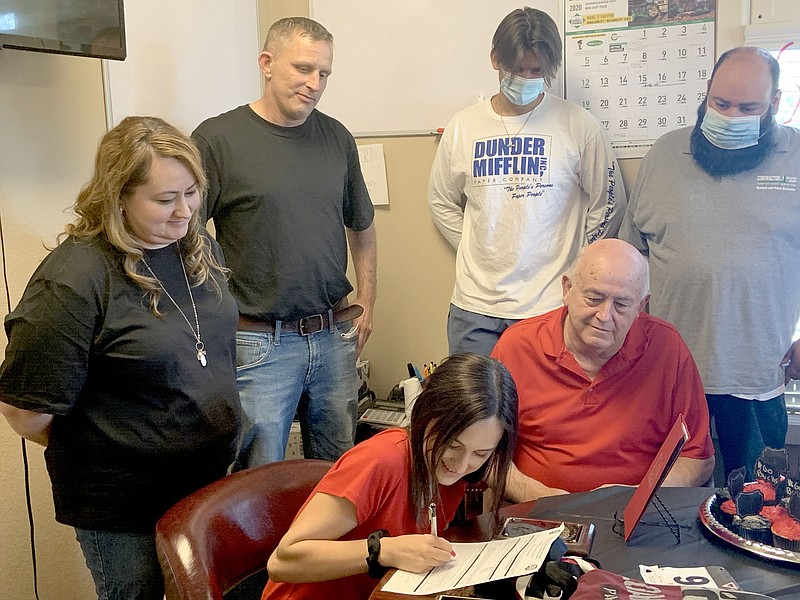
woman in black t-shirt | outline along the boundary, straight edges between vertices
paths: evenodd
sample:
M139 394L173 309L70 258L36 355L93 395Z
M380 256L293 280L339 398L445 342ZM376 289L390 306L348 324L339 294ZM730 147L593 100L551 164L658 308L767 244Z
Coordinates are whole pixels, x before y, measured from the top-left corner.
M206 184L200 156L192 140L159 118L128 117L103 137L97 152L93 177L80 193L74 207L78 218L66 228L66 236L36 270L18 306L5 320L9 341L0 371L0 411L19 435L44 446L58 521L74 527L100 598L161 600L163 585L154 545L154 527L159 517L176 501L225 474L232 459L240 412L235 376L235 332L238 310L228 290L218 245L203 231L197 212Z

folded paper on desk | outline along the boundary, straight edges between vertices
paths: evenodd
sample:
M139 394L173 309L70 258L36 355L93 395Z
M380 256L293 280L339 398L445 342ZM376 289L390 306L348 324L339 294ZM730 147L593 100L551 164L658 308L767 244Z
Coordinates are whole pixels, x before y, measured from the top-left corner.
M476 543L456 543L452 544L457 556L448 563L424 573L417 574L398 570L383 587L381 591L417 595L426 595L471 585L530 574L538 570L547 556L551 545L562 533L564 525L540 532L508 539Z
M622 600L640 600L646 598L656 600L776 600L772 597L757 593L738 590L703 587L688 585L657 585L626 577L603 570L597 569L583 575L579 578L577 587L570 600L603 600L607 599Z

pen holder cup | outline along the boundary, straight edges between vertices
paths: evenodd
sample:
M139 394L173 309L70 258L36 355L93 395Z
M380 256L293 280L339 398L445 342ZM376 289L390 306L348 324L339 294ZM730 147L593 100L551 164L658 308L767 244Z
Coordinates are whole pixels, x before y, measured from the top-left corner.
M400 386L403 391L404 397L404 407L407 418L410 419L412 410L415 402L422 390L421 382L417 377L413 377L401 381Z

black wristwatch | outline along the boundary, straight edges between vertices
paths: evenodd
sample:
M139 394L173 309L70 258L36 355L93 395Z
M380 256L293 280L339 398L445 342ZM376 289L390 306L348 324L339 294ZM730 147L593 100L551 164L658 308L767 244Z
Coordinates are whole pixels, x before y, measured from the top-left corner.
M388 568L380 564L379 559L381 548L380 538L388 536L388 531L384 529L380 529L370 534L367 541L368 545L368 556L366 560L368 567L368 575L373 578L379 579L387 572Z

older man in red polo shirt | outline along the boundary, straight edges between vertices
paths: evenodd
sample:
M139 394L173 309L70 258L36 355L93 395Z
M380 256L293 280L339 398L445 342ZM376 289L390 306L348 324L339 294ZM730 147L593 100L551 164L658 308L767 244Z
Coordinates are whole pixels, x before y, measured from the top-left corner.
M505 332L492 353L510 369L519 391L519 430L514 466L508 478L507 496L518 502L554 494L587 491L603 485L639 483L677 417L682 414L691 436L663 485L672 486L696 486L708 481L714 468L714 451L709 432L709 416L703 388L694 360L676 329L669 323L641 312L649 298L648 263L632 245L617 239L601 240L585 248L567 273L562 276L563 307L517 323Z

